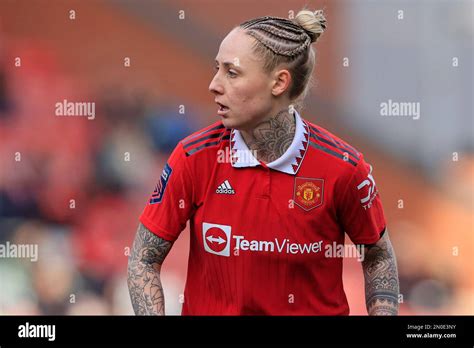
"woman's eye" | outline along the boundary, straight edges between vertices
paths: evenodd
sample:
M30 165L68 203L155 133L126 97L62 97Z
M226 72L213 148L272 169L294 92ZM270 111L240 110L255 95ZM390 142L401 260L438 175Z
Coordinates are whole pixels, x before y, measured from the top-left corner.
M230 77L236 77L237 75L238 74L234 71L230 70L229 69L228 74Z

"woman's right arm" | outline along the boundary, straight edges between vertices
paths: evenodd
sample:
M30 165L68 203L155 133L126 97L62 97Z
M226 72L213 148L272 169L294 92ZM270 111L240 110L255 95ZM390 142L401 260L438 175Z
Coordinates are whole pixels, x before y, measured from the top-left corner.
M128 286L133 308L136 315L165 315L165 309L164 296L160 276L161 266L164 260L171 248L172 243L159 237L147 229L144 225L140 223L135 238L130 256L128 262Z

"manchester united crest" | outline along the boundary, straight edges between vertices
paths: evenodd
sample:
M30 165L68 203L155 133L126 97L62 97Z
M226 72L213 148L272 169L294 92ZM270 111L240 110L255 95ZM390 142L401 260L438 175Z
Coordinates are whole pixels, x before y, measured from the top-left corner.
M306 211L313 209L320 206L323 202L324 186L324 179L305 178L297 177L295 179L294 198L294 202L300 207Z

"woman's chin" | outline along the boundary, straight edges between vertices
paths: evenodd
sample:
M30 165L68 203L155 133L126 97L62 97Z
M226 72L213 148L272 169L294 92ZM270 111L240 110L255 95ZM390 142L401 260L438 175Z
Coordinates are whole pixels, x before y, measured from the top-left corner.
M230 118L221 118L221 121L225 128L230 129L235 129L241 131L248 129L249 129L249 125L244 122L234 120L236 119Z
M235 122L229 118L227 117L221 117L221 121L224 126L229 129L230 128L235 128Z

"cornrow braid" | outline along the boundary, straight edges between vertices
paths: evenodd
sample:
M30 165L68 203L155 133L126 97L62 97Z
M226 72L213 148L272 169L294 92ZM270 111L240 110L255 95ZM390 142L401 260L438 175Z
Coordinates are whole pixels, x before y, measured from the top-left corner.
M301 108L300 102L305 96L309 88L315 61L315 54L311 44L316 41L326 28L326 20L322 11L320 10L313 12L305 9L298 12L293 21L285 18L268 16L256 18L246 21L239 25L239 28L256 40L253 48L254 54L263 59L265 71L270 72L279 66L286 66L292 77L291 84L289 88L289 97L296 104L296 108Z
M289 20L284 18L266 16L259 18L253 19L243 23L239 26L243 29L246 29L247 33L253 37L259 42L275 54L288 57L294 57L300 54L310 46L312 40L308 32L300 26Z

